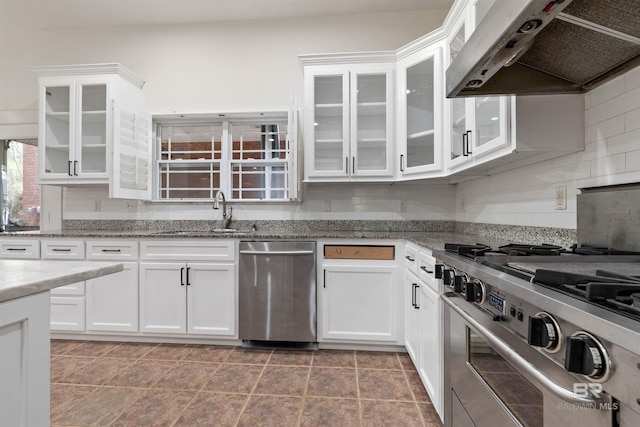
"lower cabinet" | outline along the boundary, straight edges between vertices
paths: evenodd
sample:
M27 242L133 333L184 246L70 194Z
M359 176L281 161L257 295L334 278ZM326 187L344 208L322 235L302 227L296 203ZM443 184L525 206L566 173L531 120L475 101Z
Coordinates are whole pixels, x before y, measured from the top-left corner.
M385 261L367 261L353 261L346 265L323 264L324 279L321 287L322 321L319 339L324 340L340 340L376 342L398 342L398 278L395 261L386 265Z
M418 276L411 271L405 269L404 289L405 293L404 303L405 317L405 346L415 366L436 410L442 418L443 410L443 373L442 304L440 300L438 290L439 282L433 275L435 268L435 258L421 251L418 255L419 265Z
M139 266L140 306L140 332L145 333L216 335L225 336L236 336L236 312L235 263L195 263L173 262L153 263L141 262Z
M443 343L441 329L442 325L441 314L442 316L441 304L439 294L430 287L425 285L421 285L418 292L420 319L420 350L418 360L418 371L428 393L437 412L442 415L443 407L443 363L442 359L443 349Z
M138 262L122 262L124 269L120 272L86 281L86 332L138 332Z

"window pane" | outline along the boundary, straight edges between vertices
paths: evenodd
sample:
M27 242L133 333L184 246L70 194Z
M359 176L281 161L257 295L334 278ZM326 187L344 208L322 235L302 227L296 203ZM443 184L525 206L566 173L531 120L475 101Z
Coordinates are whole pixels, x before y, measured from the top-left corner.
M212 199L220 188L220 165L212 163L200 163L202 164L184 162L186 163L160 163L159 168L160 176L159 189L161 199Z
M250 124L232 124L232 160L262 159L286 159L288 156L288 150L286 138L287 131L286 124L265 124L254 123Z
M40 221L40 187L37 182L38 176L38 146L26 144L16 141L10 141L2 146L7 148L4 153L5 159L0 171L2 187L0 191L2 198L0 205L2 213L2 225L6 230L12 227L21 227L38 228ZM0 161L2 158L2 153L0 153Z
M161 126L161 137L160 160L193 160L197 159L206 160L219 160L221 156L222 125L213 125L209 126Z
M245 163L243 164L232 164L232 194L234 199L256 199L261 200L284 199L288 199L288 164L284 163L280 163L271 165L256 165Z

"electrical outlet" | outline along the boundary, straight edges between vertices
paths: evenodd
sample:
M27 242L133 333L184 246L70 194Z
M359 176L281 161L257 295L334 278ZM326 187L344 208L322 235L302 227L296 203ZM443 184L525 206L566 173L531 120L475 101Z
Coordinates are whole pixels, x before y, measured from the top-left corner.
M400 212L407 212L407 201L405 200L401 200L400 203Z
M558 210L566 210L567 208L567 187L565 186L557 186L555 189L555 209Z
M330 212L331 210L331 200L324 200L323 205L323 211L326 212Z
M126 203L126 208L127 212L136 212L137 210L137 201L132 200L128 200Z
M94 200L93 204L93 208L94 212L99 212L101 209L101 204L100 200Z

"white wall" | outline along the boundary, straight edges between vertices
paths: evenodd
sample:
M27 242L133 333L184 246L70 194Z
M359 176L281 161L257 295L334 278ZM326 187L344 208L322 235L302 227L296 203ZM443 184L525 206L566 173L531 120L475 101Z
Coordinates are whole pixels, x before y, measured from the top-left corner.
M298 54L310 53L393 50L441 26L448 10L351 15L280 20L246 21L190 25L172 25L39 31L22 31L0 32L0 110L37 109L37 79L28 67L45 65L119 62L145 80L144 95L150 112L234 112L288 109L291 94L302 95L302 69L298 60Z
M568 228L576 228L576 196L578 189L594 186L640 182L640 67L629 72L585 94L585 151L464 183L458 184L456 199L456 221ZM568 201L566 210L555 210L555 189L562 186L567 186Z

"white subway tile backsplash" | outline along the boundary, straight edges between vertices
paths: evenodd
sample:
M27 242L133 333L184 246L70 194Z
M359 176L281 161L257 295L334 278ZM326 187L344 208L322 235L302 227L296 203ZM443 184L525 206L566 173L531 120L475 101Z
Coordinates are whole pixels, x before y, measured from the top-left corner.
M591 172L591 177L598 176L604 176L617 174L625 172L625 154L618 154L616 155L610 156L598 159L598 161L592 163Z
M632 89L640 88L640 67L638 67L626 73L625 78L626 90L629 91L634 90Z
M613 98L622 94L627 90L626 85L625 76L622 75L594 89L589 92L590 102L590 108L594 108L599 105L600 105Z
M640 144L637 149L639 150L631 151L626 153L626 172L633 172L640 171Z
M601 141L612 136L621 134L625 132L625 117L622 113L616 116L595 124L593 126L593 130L592 141Z
M640 88L637 88L612 99L606 103L607 118L611 118L616 116L623 115L629 111L640 108Z
M627 112L625 116L625 128L627 132L628 132L640 129L640 108Z

